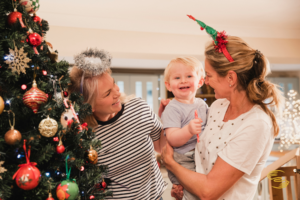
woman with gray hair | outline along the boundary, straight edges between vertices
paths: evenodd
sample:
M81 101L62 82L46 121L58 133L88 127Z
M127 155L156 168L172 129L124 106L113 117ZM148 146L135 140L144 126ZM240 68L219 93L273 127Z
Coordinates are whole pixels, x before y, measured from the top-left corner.
M154 150L160 153L165 141L161 123L146 102L139 98L129 98L120 93L119 89L111 75L111 71L109 67L111 62L111 57L108 52L90 49L81 53L75 57L76 66L73 67L70 73L71 83L70 92L82 92L85 102L91 104L93 114L85 120L89 126L93 127L96 134L96 139L101 141L101 148L98 152L98 163L102 165L107 165L109 170L108 178L112 181L108 189L113 192L113 196L105 199L142 199L157 200L161 199L162 194L166 187L166 183L164 182L154 155ZM85 57L97 57L101 59L102 63L94 64L85 60Z

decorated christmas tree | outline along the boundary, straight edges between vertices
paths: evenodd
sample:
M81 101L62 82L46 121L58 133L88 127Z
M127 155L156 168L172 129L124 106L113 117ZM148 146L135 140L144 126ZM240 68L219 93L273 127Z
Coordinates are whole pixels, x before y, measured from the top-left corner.
M83 103L83 95L74 93L69 94L67 89L70 83L68 72L69 64L65 61L58 62L57 56L58 52L53 50L52 46L45 38L49 27L47 22L36 15L40 5L38 0L0 0L0 7L0 199L4 200L13 199L47 200L54 199L103 199L112 193L106 189L108 182L104 178L108 168L97 164L97 150L101 148L99 140L93 140L95 134L86 123L82 123L85 117L91 114L91 105Z

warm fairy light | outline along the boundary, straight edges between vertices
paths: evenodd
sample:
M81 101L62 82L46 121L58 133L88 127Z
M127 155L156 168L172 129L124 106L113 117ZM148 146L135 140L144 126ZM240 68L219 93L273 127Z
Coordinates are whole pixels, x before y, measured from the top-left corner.
M84 166L81 166L81 169L79 170L84 171Z
M26 90L27 89L27 85L23 84L21 87L22 90Z
M42 70L43 75L47 76L45 75L47 75L47 71L46 70Z
M287 93L289 101L286 101L285 106L281 120L280 129L281 133L280 138L280 144L279 148L282 153L282 151L283 147L284 148L288 149L291 144L300 144L300 100L296 100L297 91L291 90Z

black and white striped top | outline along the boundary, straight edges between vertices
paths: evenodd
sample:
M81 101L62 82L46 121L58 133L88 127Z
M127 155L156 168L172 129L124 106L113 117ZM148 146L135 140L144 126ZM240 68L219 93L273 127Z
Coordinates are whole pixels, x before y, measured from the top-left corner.
M167 185L164 181L161 174L154 155L154 150L153 141L160 139L160 133L162 129L162 125L146 102L139 98L134 98L122 106L122 110L113 118L105 122L98 121L98 126L95 130L97 139L101 140L102 148L98 152L98 164L107 165L109 170L109 178L113 181L112 182L108 189L113 192L113 197L106 197L106 199L139 200L156 200L160 198Z

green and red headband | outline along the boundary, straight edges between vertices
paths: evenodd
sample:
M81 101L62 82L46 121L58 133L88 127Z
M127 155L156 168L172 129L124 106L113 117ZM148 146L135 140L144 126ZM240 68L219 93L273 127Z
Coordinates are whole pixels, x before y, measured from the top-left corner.
M192 16L190 15L186 15L191 19L192 19L197 22L200 26L201 30L203 30L205 29L207 33L211 36L214 41L214 46L216 50L220 53L223 53L226 58L227 58L229 62L233 62L234 61L230 54L229 53L226 47L226 45L228 41L226 40L227 36L225 31L221 32L217 32L216 30L209 26L208 26L204 23L203 22L196 19Z

